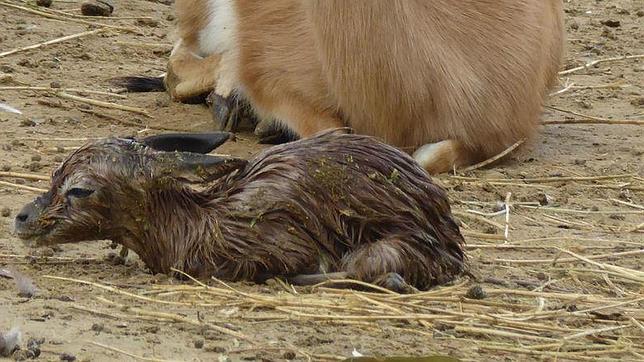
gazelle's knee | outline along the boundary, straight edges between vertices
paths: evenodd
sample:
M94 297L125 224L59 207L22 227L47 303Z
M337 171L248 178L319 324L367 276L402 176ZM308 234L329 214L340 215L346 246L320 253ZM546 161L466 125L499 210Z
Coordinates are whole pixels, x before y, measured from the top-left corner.
M421 166L431 174L438 174L448 172L455 168L468 165L474 161L470 151L464 148L460 142L455 140L445 140L435 143L425 144L417 149L412 156Z

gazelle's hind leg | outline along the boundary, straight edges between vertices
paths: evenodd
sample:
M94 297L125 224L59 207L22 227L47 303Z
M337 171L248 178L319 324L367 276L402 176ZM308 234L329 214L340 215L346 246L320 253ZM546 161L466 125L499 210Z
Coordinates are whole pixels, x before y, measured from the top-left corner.
M348 276L354 279L374 284L399 293L409 293L415 291L417 287L425 287L433 277L428 269L427 255L423 254L410 244L399 238L387 238L368 244L364 244L343 258L340 269L347 272Z
M481 157L476 155L470 150L464 147L459 141L453 140L446 140L435 143L425 144L417 149L412 156L423 168L433 175L448 172L456 168L470 165L478 161Z

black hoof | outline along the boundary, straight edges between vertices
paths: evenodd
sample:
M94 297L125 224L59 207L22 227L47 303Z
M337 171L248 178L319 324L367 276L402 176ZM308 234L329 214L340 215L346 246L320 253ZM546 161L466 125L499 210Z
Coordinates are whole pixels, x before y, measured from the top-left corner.
M224 97L212 91L207 98L207 103L210 109L214 121L220 130L225 131L235 132L239 122L237 115L238 111L235 106L235 103L231 97Z
M123 246L122 245L120 252L119 251L119 255L122 259L126 259L129 253L129 249L127 247Z
M407 283L401 275L394 272L383 275L374 281L374 284L398 293L405 294L409 294L413 293L417 290Z
M278 122L271 120L263 120L258 123L256 127L254 132L259 138L259 144L281 144L290 142L296 140L297 136L292 132L285 127L281 126Z

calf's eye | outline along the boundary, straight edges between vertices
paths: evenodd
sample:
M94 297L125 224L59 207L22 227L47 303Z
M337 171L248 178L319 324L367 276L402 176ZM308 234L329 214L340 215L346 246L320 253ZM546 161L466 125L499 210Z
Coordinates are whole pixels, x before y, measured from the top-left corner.
M81 198L85 198L91 195L91 194L95 191L90 189L76 188L72 188L67 191L66 195L69 197Z

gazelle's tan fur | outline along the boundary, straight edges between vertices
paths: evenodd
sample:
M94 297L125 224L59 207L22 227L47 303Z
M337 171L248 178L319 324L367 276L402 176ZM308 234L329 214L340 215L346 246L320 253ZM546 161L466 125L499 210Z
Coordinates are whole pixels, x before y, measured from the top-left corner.
M176 0L181 42L177 48L204 57L215 53L221 56L201 63L182 62L183 67L199 64L201 70L187 76L182 92L189 93L190 83L209 84L222 96L234 89L245 95L261 117L278 119L301 136L307 137L321 130L343 125L350 125L356 132L376 136L411 153L430 172L437 173L476 162L498 153L523 138L534 135L548 90L555 82L563 51L563 13L561 0L262 0Z

